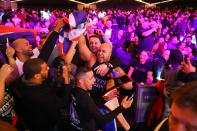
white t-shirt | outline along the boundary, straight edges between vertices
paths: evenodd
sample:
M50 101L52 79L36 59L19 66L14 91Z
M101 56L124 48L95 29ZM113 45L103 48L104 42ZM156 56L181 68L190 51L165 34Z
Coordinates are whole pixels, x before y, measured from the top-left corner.
M16 56L16 64L18 68L19 75L21 76L23 73L23 66L24 62L21 62ZM34 48L33 51L34 55L30 57L33 58L37 58L38 57L40 53L38 49L39 48Z
M111 38L112 30L110 29L111 30L106 29L105 34L107 37L108 38L110 39Z

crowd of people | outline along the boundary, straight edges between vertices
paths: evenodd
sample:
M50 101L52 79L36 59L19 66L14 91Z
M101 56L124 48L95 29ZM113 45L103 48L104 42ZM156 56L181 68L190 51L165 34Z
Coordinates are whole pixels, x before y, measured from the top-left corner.
M24 38L18 38L10 42L3 43L6 47L6 51L0 54L6 54L5 59L1 57L0 80L0 119L9 123L18 130L43 131L81 130L90 131L97 130L116 131L117 127L115 117L129 108L134 108L131 103L137 99L129 99L127 98L137 91L138 85L145 86L152 85L156 86L158 82L164 81L162 94L164 105L162 115L159 119L164 121L154 130L165 130L176 131L181 129L185 131L189 130L194 131L197 129L197 111L196 107L197 99L197 83L192 81L197 81L197 73L196 69L197 63L197 10L194 8L153 8L129 10L127 11L115 9L101 10L88 10L85 12L86 18L82 19L78 14L78 19L82 21L77 27L77 22L69 23L67 18L72 19L74 14L70 15L75 9L60 10L56 9L54 10L44 9L40 10L22 8L15 11L0 9L0 27L12 29L12 31L24 28L34 30L35 48L33 49L28 39ZM66 43L65 40L66 33L65 28L68 22L73 30L81 27L85 24L85 30L76 39ZM104 106L109 101L116 99L117 97L120 103L115 110L111 111ZM1 32L0 38L8 32ZM157 126L152 124L150 130ZM194 119L188 119L186 115L187 115ZM136 130L132 126L130 130ZM181 116L185 110L185 115Z

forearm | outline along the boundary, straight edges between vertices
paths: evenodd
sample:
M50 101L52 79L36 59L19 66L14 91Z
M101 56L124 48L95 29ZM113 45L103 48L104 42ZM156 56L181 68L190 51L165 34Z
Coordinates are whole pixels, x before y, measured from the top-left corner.
M0 77L0 109L4 104L4 99L5 85L5 80L2 80Z
M78 42L78 47L81 59L85 61L89 61L91 58L93 54L87 46L86 43L85 37L83 36L81 36Z
M41 53L42 48L46 42L46 41L49 37L53 31L50 31L47 36L45 40L44 39L43 43L40 43L40 45L36 47Z
M58 40L59 33L55 31L53 31L45 42L45 44L44 44L42 49L41 50L39 57L40 58L46 61L47 62L51 54L56 43L57 38Z
M95 118L97 122L99 125L103 125L109 122L115 118L118 114L124 111L123 107L119 106L119 107L107 114L103 115L100 113L95 116L97 118Z
M70 64L75 54L76 50L75 48L77 44L76 43L72 43L67 53L64 57L64 60L66 64Z
M133 67L130 67L128 74L129 77L131 77L133 73L134 69Z
M9 75L9 76L6 80L7 84L8 84L14 81L14 79L15 81L17 77L18 79L19 75L18 68L16 62L14 58L10 58L9 56L8 60L9 64L13 69L13 73L12 71L11 75Z
M151 34L155 31L155 28L153 28L149 30L142 33L142 36L146 37Z

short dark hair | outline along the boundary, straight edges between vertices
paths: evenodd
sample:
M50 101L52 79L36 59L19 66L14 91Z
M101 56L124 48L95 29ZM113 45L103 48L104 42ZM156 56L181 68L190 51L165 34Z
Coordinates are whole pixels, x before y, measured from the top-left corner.
M25 79L29 80L29 79L33 78L35 74L37 74L41 72L41 66L44 62L45 64L45 61L39 58L32 58L34 59L30 59L28 60L24 63L23 68Z
M90 39L94 37L99 39L102 44L102 38L98 35L94 34L90 36L89 39Z
M193 81L193 82L186 83L185 85L179 88L174 92L173 91L172 98L172 103L175 103L177 106L182 107L188 107L190 108L197 113L197 81Z
M172 49L171 51L170 49L170 55L165 67L167 68L165 69L169 69L169 65L172 64L170 65L175 66L180 65L183 60L183 56L180 50L176 49Z
M84 77L85 75L86 77L86 73L92 71L92 69L84 66L79 67L77 68L76 79L78 80Z

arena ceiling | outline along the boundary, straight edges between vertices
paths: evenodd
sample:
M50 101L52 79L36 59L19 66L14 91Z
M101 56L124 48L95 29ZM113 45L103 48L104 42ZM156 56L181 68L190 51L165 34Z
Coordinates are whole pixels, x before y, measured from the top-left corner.
M65 5L72 6L78 4L75 2L73 2L69 0L24 0L18 3L21 4L37 4L54 5ZM135 3L139 3L144 4L142 3L137 1L143 1L149 3L153 3L165 1L167 0L101 0L104 1L98 4L118 4L116 5L120 4ZM168 3L180 3L178 4L183 3L184 5L187 1L188 4L195 5L196 1L197 0L172 0ZM76 0L77 1L84 3L89 3L94 2L99 0ZM76 1L74 0L72 0L74 1Z

